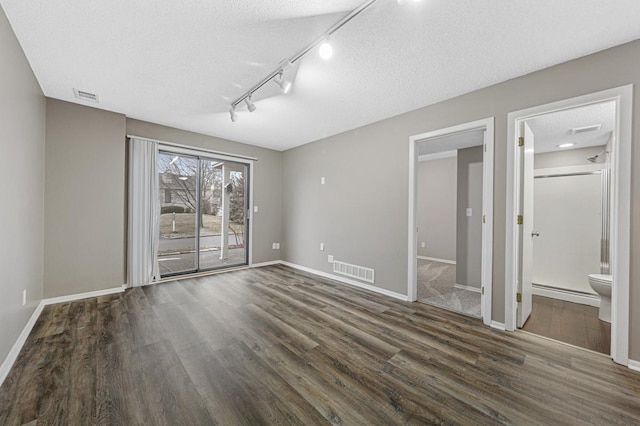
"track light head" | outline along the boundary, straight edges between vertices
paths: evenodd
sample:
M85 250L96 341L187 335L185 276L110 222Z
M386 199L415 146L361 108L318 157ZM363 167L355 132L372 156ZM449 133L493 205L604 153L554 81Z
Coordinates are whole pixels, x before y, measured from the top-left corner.
M290 91L292 84L291 82L284 79L282 71L272 80L279 86L280 86L281 90L286 94Z
M327 38L320 46L319 50L319 54L321 58L326 60L330 59L333 53L333 49Z
M248 96L248 97L244 99L245 102L247 106L247 108L250 112L254 112L256 110L256 106L255 105L252 101L251 99L251 95Z
M231 121L235 123L237 121L238 117L236 111L235 113L235 108L232 107L229 111L230 115L230 117Z

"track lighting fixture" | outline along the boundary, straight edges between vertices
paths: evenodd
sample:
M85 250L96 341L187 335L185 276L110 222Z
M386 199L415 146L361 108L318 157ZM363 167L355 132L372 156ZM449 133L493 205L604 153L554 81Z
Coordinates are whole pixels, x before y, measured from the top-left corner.
M251 99L251 95L248 96L248 97L244 99L245 102L247 106L247 108L250 112L254 112L256 110L256 106L255 105L252 101Z
M333 51L332 47L329 43L329 37L357 16L373 5L378 0L367 0L359 6L337 22L331 27L312 42L294 55L280 63L279 67L256 84L241 96L231 103L231 108L229 111L232 122L236 122L238 118L235 109L241 102L245 102L249 111L251 112L255 111L256 107L251 100L251 95L269 82L272 81L278 85L285 94L291 90L292 82L285 79L283 74L285 69L289 66L295 63L316 47L320 45L319 52L320 56L324 59L329 59L332 55ZM400 5L408 0L397 0ZM419 0L412 0L415 2L421 1Z
M287 94L290 90L292 86L291 82L283 78L283 73L282 69L276 77L275 77L273 81L280 87L284 94Z

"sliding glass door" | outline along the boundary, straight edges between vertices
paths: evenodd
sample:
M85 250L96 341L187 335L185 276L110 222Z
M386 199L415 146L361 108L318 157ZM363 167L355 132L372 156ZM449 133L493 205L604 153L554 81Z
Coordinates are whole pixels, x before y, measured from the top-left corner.
M160 152L158 156L159 186L159 193L161 210L159 231L160 235L158 257L161 275L197 271L196 253L198 228L197 221L198 201L198 158L164 152Z
M163 277L248 264L248 217L247 213L248 199L248 164L241 163L209 157L184 155L161 150L158 157L159 175L159 193L161 209L160 222L160 242L158 254L160 270Z

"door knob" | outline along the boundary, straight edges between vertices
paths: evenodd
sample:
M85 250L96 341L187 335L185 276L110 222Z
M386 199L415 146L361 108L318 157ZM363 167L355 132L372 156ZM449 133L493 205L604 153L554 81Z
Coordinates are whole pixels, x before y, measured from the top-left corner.
M540 234L539 232L535 232L535 231L531 233L532 238L533 237L537 237L541 235Z

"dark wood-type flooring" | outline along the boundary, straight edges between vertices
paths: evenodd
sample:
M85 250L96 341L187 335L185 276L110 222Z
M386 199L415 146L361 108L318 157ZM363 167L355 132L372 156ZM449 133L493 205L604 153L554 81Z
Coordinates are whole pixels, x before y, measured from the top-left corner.
M333 424L356 425L397 424L461 424L465 425L530 424L638 424L640 420L640 375L613 363L607 357L523 333L500 332L482 325L480 321L423 304L398 301L293 270L283 266L271 266L133 289L124 293L46 307L0 391L0 424L49 424L186 425Z
M524 325L523 330L563 342L609 355L611 351L611 325L598 319L598 308L540 296L534 295L531 315Z

